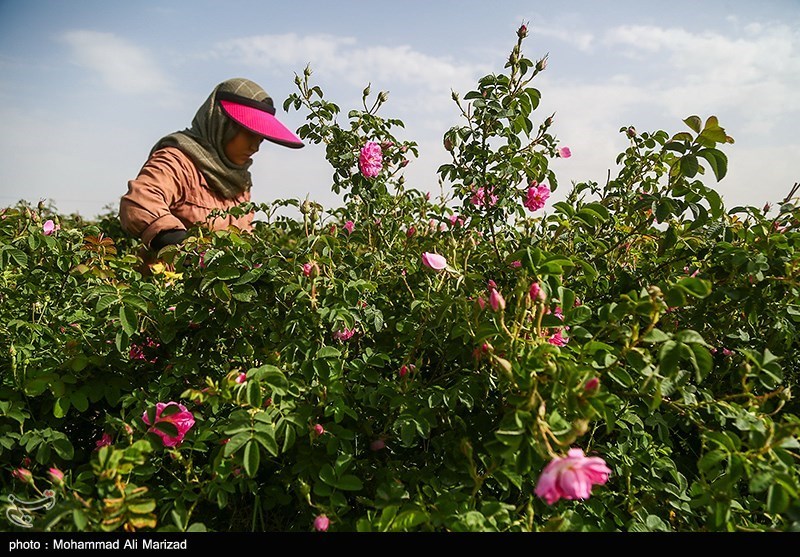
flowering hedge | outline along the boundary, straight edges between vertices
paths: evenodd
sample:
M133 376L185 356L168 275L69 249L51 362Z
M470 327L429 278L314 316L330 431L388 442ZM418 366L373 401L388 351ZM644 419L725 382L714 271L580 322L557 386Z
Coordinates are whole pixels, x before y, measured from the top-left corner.
M144 275L136 241L123 234L113 213L89 222L23 203L5 209L0 218L0 319L2 488L13 530L305 531L790 530L800 527L798 405L790 394L800 375L797 324L800 320L797 187L774 208L726 207L704 180L726 176L725 145L734 142L714 118L687 117L685 132L621 130L631 143L617 160L621 169L613 181L574 183L564 201L551 202L558 181L548 164L554 157L578 157L550 133L553 117L532 123L541 93L531 83L547 64L523 56L524 25L503 71L480 79L475 90L453 98L465 121L444 133L444 146L453 159L438 170L452 194L436 199L406 185L402 170L417 153L417 144L394 137L402 122L377 115L388 96L364 90L364 109L348 111L346 126L306 68L284 107L306 112L307 122L298 132L305 140L326 144L335 192L344 192L344 206L328 211L313 201L282 200L233 208L231 214L256 210L268 215L249 233L193 228L182 245L165 247ZM285 205L299 208L299 218L275 216ZM23 503L44 498L52 504L34 508Z

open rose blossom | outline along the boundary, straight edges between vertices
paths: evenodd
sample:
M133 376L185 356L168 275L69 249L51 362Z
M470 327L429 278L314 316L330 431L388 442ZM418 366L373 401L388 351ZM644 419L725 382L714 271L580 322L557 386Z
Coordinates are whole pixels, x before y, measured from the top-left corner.
M526 199L523 204L527 208L531 211L536 211L544 207L546 202L550 195L550 188L544 184L538 184L534 179L527 190Z
M96 441L95 446L96 450L101 448L105 446L110 446L112 443L112 438L110 434L104 432L99 440Z
M359 162L359 167L361 172L365 177L370 178L377 176L383 168L382 153L381 147L377 142L367 141L360 151Z
M447 262L446 258L440 255L434 253L426 252L422 254L422 261L424 265L432 269L439 271L445 269L447 266Z
M195 422L192 413L186 409L183 405L175 402L163 403L159 402L156 406L156 410L155 423L164 422L172 423L177 429L177 436L173 437L168 435L153 425L148 431L152 432L160 436L165 447L175 447L181 444L186 434ZM179 411L166 416L162 416L164 409L172 406L177 406ZM146 410L141 418L147 425L151 425Z
M53 220L48 219L44 223L42 228L44 235L50 235L60 228L55 224Z
M344 329L336 331L332 333L333 338L343 342L349 340L355 333L355 328L351 329L345 327Z
M585 499L589 498L594 484L602 485L606 483L611 472L602 458L598 457L586 457L580 448L572 448L568 452L566 457L557 457L547 464L538 480L534 493L548 504L552 504L563 498L568 500Z

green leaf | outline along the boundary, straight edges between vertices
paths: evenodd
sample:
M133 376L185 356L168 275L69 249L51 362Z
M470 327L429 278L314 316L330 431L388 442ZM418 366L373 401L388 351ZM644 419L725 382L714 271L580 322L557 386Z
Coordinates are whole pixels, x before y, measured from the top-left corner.
M118 301L118 295L106 295L99 298L96 304L95 309L95 313L99 314L112 305Z
M147 500L130 502L126 505L129 512L136 514L146 514L150 513L154 511L156 507L156 501L152 499Z
M222 266L214 269L210 276L215 276L221 280L224 281L230 280L236 278L238 279L241 275L241 271L235 268L227 266Z
M643 342L655 343L659 343L667 341L671 339L671 335L668 334L660 330L661 329L654 328L645 335L642 339Z
M659 365L663 376L669 376L678 370L678 365L680 361L682 352L682 344L672 340L664 342L659 352Z
M138 326L138 319L136 313L132 308L125 306L121 306L119 310L119 316L121 325L124 331L129 337L134 335Z
M690 329L686 329L678 332L675 335L675 340L683 343L690 344L696 344L707 345L706 341L703 338L699 333L695 331Z
M283 372L276 368L274 371L268 371L263 374L262 379L272 390L273 394L281 395L285 394L289 386L288 380Z
M318 351L316 355L317 358L326 359L337 359L341 358L341 351L334 347L330 346L322 346Z
M656 205L655 215L658 222L663 222L667 221L674 211L674 205L671 199L667 198L662 198Z
M719 449L715 449L704 454L698 462L698 467L703 473L708 474L717 468L718 464L728 458L728 453Z
M628 372L621 367L616 366L616 367L608 369L608 376L616 382L624 387L628 388L633 386L634 382L632 378Z
M143 312L143 313L147 313L148 309L147 302L143 298L133 295L127 294L122 296L122 301L124 305L131 306Z
M0 247L0 271L6 267L6 260L9 264L13 261L16 262L19 267L27 267L28 257L24 252L16 248L8 246Z
M249 302L253 300L257 296L257 292L255 288L248 284L243 286L235 287L232 293L232 297L238 301Z
M77 531L81 532L86 530L85 529L88 524L88 518L86 514L82 510L78 509L74 509L72 514L73 516L73 521L76 527Z
M699 167L698 161L696 156L692 155L684 155L680 160L680 170L682 174L688 178L693 178L697 174Z
M81 390L73 391L70 396L70 400L73 407L80 412L84 412L88 409L89 403L86 394Z
M335 487L337 479L336 478L332 466L329 464L325 464L320 468L319 475L319 479L326 484Z
M682 154L686 153L686 145L684 142L676 141L671 141L664 144L664 149L678 152Z
M65 396L60 398L56 399L53 410L53 415L57 418L63 418L67 413L69 409L71 403L70 398Z
M698 151L697 155L703 157L709 164L718 182L726 176L728 163L727 156L722 152L713 148L709 148Z
M767 511L774 514L783 513L788 507L790 500L789 495L780 483L775 483L769 487L767 494Z
M247 381L246 390L246 398L249 405L256 408L260 408L262 404L262 397L260 385L258 381L253 380Z
M250 441L245 445L243 459L244 469L248 476L254 477L260 465L260 450L257 443Z
M702 121L700 117L696 115L693 115L683 120L683 122L695 132L700 134L701 130Z
M68 438L64 437L56 439L52 442L52 446L55 451L59 457L65 460L72 460L74 453L74 448L72 444Z
M220 300L227 303L232 299L232 295L228 286L225 282L215 282L213 288L214 295Z
M156 429L162 432L166 435L170 437L176 437L180 434L176 425L170 422L164 421L158 421L152 426Z
M713 359L710 352L703 346L697 343L689 344L689 347L694 355L694 363L696 367L696 381L699 383L703 381L713 369Z
M711 282L707 280L694 277L686 277L679 280L675 285L696 298L704 298L711 293Z
M665 297L665 301L670 308L680 308L686 304L686 299L685 294L683 289L676 287L672 287L667 290Z
M363 484L361 480L357 477L353 475L345 474L337 480L334 485L336 488L346 491L359 491L363 489Z
M273 456L278 456L279 450L275 437L274 428L270 423L263 429L258 429L254 434L256 441L264 447L267 452ZM287 431L291 430L293 434L294 431L291 427L287 427Z
M430 518L427 512L416 509L410 509L402 512L395 517L391 524L391 531L408 531L418 526L427 522Z
M161 412L160 417L165 418L173 415L178 413L182 411L178 404L168 404L162 408Z
M288 424L287 425L283 442L281 452L286 453L294 444L296 440L296 435L294 427Z
M227 457L234 453L238 450L247 442L253 437L250 431L246 431L248 432L239 433L233 436L224 446L223 455Z

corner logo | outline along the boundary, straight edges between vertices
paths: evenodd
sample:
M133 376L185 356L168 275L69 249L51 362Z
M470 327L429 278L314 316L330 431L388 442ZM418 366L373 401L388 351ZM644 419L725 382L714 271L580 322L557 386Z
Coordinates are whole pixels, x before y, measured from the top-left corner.
M44 497L31 501L20 499L11 494L7 498L10 505L6 510L6 516L10 522L24 528L32 528L33 516L28 512L40 509L51 510L55 504L55 492L52 490L47 490L43 492Z

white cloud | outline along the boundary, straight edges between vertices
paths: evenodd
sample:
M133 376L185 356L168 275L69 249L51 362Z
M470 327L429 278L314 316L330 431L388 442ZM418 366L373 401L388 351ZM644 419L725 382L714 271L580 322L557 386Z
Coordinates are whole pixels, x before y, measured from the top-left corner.
M581 51L585 52L589 52L592 48L594 44L594 38L593 34L586 32L576 32L575 30L561 29L553 27L544 27L535 29L535 34L538 36L551 37L569 44Z
M403 88L402 102L417 111L432 112L441 111L444 103L450 103L450 89L463 90L473 86L480 73L492 71L490 65L458 62L450 58L430 56L405 45L396 46L362 45L355 38L326 35L312 35L304 36L291 33L279 35L265 35L235 39L217 44L211 56L233 60L253 67L271 69L277 67L298 72L308 64L316 75L353 86L359 91L370 82L374 91Z
M146 50L113 34L86 30L76 30L62 34L62 40L72 48L72 53L77 64L98 75L106 85L115 91L128 94L161 93L170 88L169 80L160 68L157 60Z
M672 113L685 116L689 105L717 110L740 109L747 120L744 131L767 131L787 114L800 111L800 95L794 94L800 86L800 34L784 25L746 25L744 35L734 37L716 32L694 34L680 28L662 28L651 26L623 26L615 28L605 34L604 43L612 47L620 45L627 49L624 54L633 58L647 59L660 66L660 77L649 85L659 102L669 107Z

